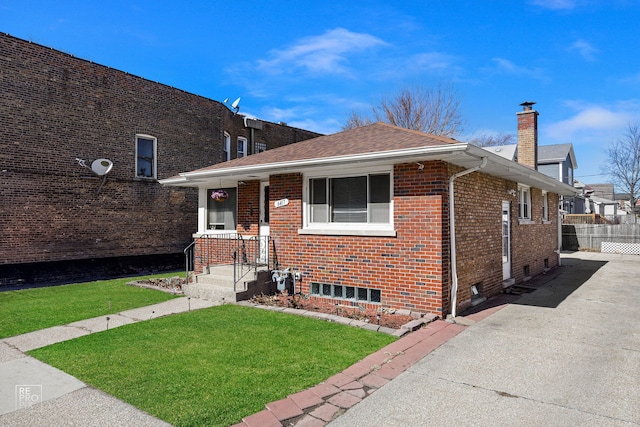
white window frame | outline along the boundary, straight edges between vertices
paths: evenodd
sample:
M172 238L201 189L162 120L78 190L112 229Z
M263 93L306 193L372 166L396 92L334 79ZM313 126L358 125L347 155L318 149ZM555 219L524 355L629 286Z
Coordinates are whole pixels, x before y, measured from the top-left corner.
M393 185L394 179L392 166L383 168L364 168L359 170L355 170L348 174L338 172L324 171L306 174L303 179L303 227L297 231L301 234L349 235L378 236L396 236L393 220L394 216ZM385 223L328 222L326 223L312 223L310 220L310 208L311 210L310 198L311 192L309 183L311 179L325 178L329 179L355 177L373 175L378 174L388 174L390 178L389 220Z
M219 223L213 223L209 222L210 210L210 206L216 206L216 202L211 200L211 192L216 190L218 188L207 188L205 191L205 198L206 202L205 211L205 229L208 234L227 234L236 232L238 221L238 206L237 187L227 187L222 189L234 194L232 199L235 199L235 203L232 207L231 214L233 218L233 223L231 227L227 228L226 225L226 221ZM222 224L222 228L218 227Z
M247 146L248 142L247 138L243 137L238 137L237 140L237 157L239 158L248 156L247 155ZM240 142L242 142L242 147L243 149L241 151L241 146Z
M139 179L157 179L157 138L150 135L142 134L135 134L135 177ZM152 164L152 172L151 176L146 176L139 174L139 162L138 164L139 157L138 148L140 139L151 140L152 142L152 150L153 150L151 162Z
M229 133L225 131L224 134L224 156L223 161L227 161L231 160L231 137Z
M519 184L518 187L518 218L521 223L526 222L531 222L532 218L531 190L531 187Z
M548 196L548 192L543 190L542 193L542 219L543 223L548 223L549 221L549 209Z

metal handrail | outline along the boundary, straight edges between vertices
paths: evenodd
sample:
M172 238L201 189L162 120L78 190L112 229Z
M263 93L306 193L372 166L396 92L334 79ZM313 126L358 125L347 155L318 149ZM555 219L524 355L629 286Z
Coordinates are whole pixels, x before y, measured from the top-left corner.
M248 274L253 271L257 274L258 266L265 265L269 268L272 258L277 265L277 256L275 252L275 243L267 236L254 236L244 237L237 233L221 234L202 235L194 239L183 251L185 255L185 269L188 282L189 266L193 265L194 271L198 260L199 266L208 267L216 265L233 264L234 268L234 291L237 291L237 284ZM270 248L270 243L273 243L273 249ZM196 257L196 248L198 253Z
M188 284L189 282L189 265L193 265L193 261L194 247L196 243L196 240L193 240L188 246L184 248L183 252L185 256L185 283Z

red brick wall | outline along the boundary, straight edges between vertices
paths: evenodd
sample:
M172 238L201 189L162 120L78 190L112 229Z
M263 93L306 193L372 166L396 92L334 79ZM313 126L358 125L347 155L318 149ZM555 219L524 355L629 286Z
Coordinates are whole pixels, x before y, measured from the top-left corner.
M427 163L424 171L419 171L414 163L406 165L397 165L394 169L394 220L397 237L338 236L322 235L298 235L298 229L302 227L302 177L296 174L272 176L270 180L271 201L286 198L291 202L286 206L272 209L270 225L271 235L276 242L279 260L283 268L291 267L304 273L303 292L308 293L310 283L314 282L376 288L382 290L382 305L422 312L441 313L444 277L448 276L448 262L442 259L444 222L446 222L445 199L442 194L447 171L446 164L439 162Z
M394 165L394 225L397 237L312 235L297 233L303 225L303 177L299 174L271 175L270 180L270 234L275 244L281 268L289 267L303 273L302 292L309 294L311 282L382 289L382 306L436 314L442 316L450 312L450 254L448 182L450 176L462 169L441 162L423 162L425 169L419 170L415 163ZM542 223L541 190L532 189L532 224L520 224L517 217L517 184L479 172L459 177L455 182L456 241L458 280L458 313L471 304L471 285L477 285L484 296L492 296L502 291L502 244L501 239L502 201L511 202L512 254L512 270L515 281L523 281L522 267L528 264L532 275L543 273L545 258L551 267L557 266L557 196L549 194L550 223ZM240 186L239 198L248 197L258 200L260 186L256 181ZM257 226L257 216L246 213L249 202L238 200L245 212L239 216L251 224L238 230L248 229L251 235ZM277 208L273 207L273 201L287 198L290 204ZM321 299L328 304L350 302Z
M518 284L524 280L523 270L525 265L529 265L531 276L544 272L544 260L548 259L550 268L558 266L558 254L554 252L557 248L557 217L558 195L549 193L549 221L542 223L542 190L532 188L532 223L519 223L518 214L517 183L490 176L480 171L455 179L456 246L457 250L458 292L458 313L469 306L471 302L471 285L477 285L482 295L491 297L503 291L501 226L502 216L502 201L509 201L511 208L511 231L512 277ZM459 172L461 168L451 167L451 174Z
M512 238L512 255L513 259L512 272L516 283L522 282L525 277L523 268L528 265L530 277L543 273L545 268L545 259L547 259L550 268L558 267L559 254L553 251L558 250L558 208L559 198L557 194L548 193L549 220L546 224L542 222L542 191L533 187L531 191L532 207L532 223L518 224L517 201L512 204L512 218L514 223Z

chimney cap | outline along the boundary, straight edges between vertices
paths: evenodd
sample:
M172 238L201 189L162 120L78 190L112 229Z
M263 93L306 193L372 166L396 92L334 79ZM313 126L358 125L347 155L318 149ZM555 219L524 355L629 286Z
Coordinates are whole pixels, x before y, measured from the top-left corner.
M522 103L519 105L523 106L523 110L528 111L528 110L532 110L532 106L537 103L533 101L526 101Z

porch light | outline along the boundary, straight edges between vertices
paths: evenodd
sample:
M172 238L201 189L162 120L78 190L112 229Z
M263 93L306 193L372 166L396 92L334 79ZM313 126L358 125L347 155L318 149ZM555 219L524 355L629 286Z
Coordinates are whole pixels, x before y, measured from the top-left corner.
M214 201L221 202L229 198L229 193L224 190L217 190L212 192L211 197Z

